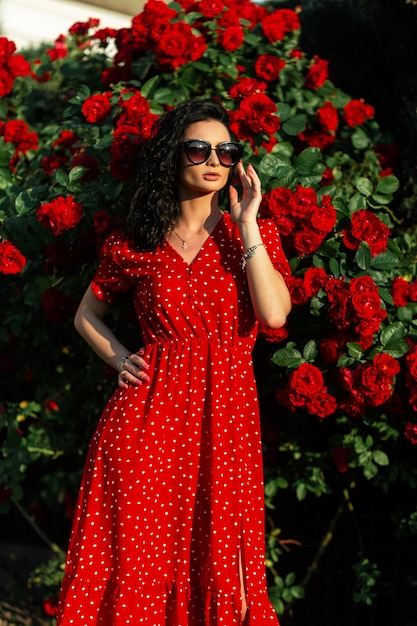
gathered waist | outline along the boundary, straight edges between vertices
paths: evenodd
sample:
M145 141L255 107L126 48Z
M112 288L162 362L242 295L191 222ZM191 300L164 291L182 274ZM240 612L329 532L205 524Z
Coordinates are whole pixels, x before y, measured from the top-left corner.
M232 342L223 342L210 338L196 338L192 337L188 338L166 339L149 341L144 344L145 352L162 349L180 351L189 348L190 350L199 349L204 352L228 352L233 353L235 352L251 354L253 350L254 344L252 338L241 340L235 340Z

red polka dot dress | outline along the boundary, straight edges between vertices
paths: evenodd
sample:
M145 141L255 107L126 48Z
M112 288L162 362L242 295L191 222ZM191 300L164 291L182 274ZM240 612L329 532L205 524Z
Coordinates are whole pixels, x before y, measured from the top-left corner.
M151 381L138 387L118 388L107 404L91 442L82 481L61 592L57 626L233 626L241 623L240 562L242 566L248 613L247 626L276 626L279 622L267 596L264 559L264 493L257 396L251 359L257 329L241 262L242 248L238 232L229 215L224 214L192 263L188 265L166 240L152 252L139 252L128 245L120 232L113 234L105 244L101 260L91 286L96 296L107 302L114 301L118 293L131 290L140 324ZM262 237L274 265L285 275L289 272L276 229L270 221L260 220Z

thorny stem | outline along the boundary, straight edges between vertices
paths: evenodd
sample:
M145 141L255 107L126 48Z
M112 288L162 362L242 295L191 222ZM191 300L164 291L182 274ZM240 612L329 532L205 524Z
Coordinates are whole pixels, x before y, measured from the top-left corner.
M29 524L35 532L41 539L50 549L53 552L58 555L63 554L62 549L55 543L50 540L46 535L39 527L33 519L16 499L12 498L11 500L20 513Z

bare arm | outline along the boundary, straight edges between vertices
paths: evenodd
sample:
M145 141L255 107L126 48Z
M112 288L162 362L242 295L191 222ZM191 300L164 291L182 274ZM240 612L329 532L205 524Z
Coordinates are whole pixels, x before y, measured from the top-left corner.
M133 353L119 341L103 320L109 308L109 304L98 299L89 286L83 297L75 316L74 323L76 329L97 355L113 368L117 369L117 364L120 358L129 355L129 359L125 363L123 372L119 376L119 386L126 387L130 384L137 386L150 380L146 372L148 365L140 355L141 351Z
M290 296L283 277L273 266L266 249L262 246L258 246L252 257L247 260L246 268L248 283L252 302L257 319L264 325L270 328L279 328L283 326L291 309ZM260 181L253 167L249 164L246 173L241 162L238 167L238 172L242 183L243 191L242 199L239 203L236 189L231 187L230 191L231 213L233 219L237 223L245 250L262 242L259 228L256 219L262 196Z

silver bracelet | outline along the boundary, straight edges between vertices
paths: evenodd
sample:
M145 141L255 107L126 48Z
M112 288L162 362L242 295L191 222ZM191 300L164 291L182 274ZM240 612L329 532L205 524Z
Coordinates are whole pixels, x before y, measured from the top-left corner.
M121 356L123 357L119 358L116 364L116 368L120 374L123 371L125 363L129 358L130 355L125 355L127 356Z
M265 248L266 248L265 244L261 243L258 243L248 248L244 253L242 258L241 263L242 270L244 270L246 266L247 260L254 256L256 249L261 246Z

